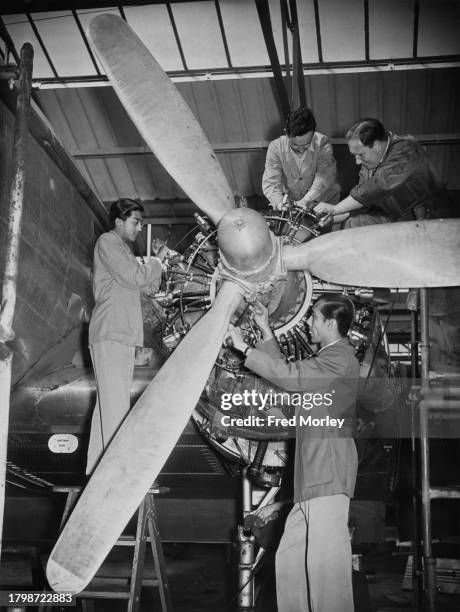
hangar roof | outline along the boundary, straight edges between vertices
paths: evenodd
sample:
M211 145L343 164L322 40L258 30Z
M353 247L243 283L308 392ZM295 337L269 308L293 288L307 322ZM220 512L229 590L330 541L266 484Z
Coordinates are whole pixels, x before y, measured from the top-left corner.
M153 157L117 99L89 45L84 31L90 19L100 12L111 12L122 16L138 34L174 81L197 117L216 152L236 196L261 196L260 184L267 143L281 133L283 120L279 102L279 85L273 75L258 10L261 0L224 0L129 2L114 7L106 0L3 0L1 11L5 37L10 36L17 52L26 40L34 45L34 82L38 103L100 198L106 203L124 195L157 204L151 214L162 218L189 213L191 209L186 196ZM391 130L413 134L437 145L429 148L434 163L452 188L460 188L455 170L460 129L458 91L460 58L459 3L452 0L303 0L296 3L307 104L313 109L320 130L334 138L344 192L355 171L341 140L348 125L360 115L378 115ZM274 43L289 94L293 43L289 25L291 2L268 0ZM13 61L4 51L4 62Z
M89 47L85 32L90 20L98 13L107 12L121 15L135 31L169 74L177 78L236 78L270 71L270 62L258 16L257 6L265 3L254 0L208 0L128 2L113 6L106 0L83 1L3 0L1 12L5 26L18 48L27 40L35 47L35 79L45 85L69 83L102 82L106 79L103 70ZM450 0L423 0L415 2L396 0L305 0L296 3L303 65L312 70L407 63L412 64L453 60L460 52L458 2ZM280 58L285 58L281 7L286 3L275 0L268 0L276 50Z

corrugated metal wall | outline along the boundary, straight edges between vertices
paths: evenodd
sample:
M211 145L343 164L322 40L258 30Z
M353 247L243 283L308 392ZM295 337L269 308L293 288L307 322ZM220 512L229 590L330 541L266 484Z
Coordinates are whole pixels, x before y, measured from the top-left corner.
M361 116L375 116L381 119L387 128L399 134L431 135L460 135L460 68L370 72L305 76L307 99L317 119L318 130L334 138L342 138L351 123ZM93 88L45 90L39 92L40 100L52 124L72 153L82 155L78 162L102 200L109 201L122 196L139 198L143 200L184 198L183 194L151 154L113 157L119 147L141 147L144 143L110 87ZM218 156L235 194L250 196L260 194L266 143L281 133L282 122L277 106L272 78L246 78L237 80L222 80L179 83L178 87L200 122L209 139L218 151ZM455 142L428 145L429 154L435 166L451 189L460 189L459 165L460 145ZM340 143L336 147L343 190L353 184L356 169L345 145ZM92 157L84 156L92 152Z
M54 359L60 364L69 363L81 344L82 325L92 307L93 299L89 280L91 271L95 232L101 229L97 220L79 193L33 138L29 137L27 141L27 158L17 290L17 298L13 327L16 334L10 345L14 352L13 365L13 384L34 366L38 369L41 358ZM5 252L8 227L8 208L10 203L8 180L11 170L11 156L13 148L14 116L0 100L0 270L4 269ZM53 347L57 347L56 352L62 351L57 358L53 351L46 353Z

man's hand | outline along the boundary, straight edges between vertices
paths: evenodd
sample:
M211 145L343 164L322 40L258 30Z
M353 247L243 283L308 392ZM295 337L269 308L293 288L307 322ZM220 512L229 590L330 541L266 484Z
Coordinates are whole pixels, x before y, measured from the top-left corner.
M257 326L259 327L263 334L264 339L266 339L272 335L272 331L269 322L269 315L268 310L261 302L257 301L251 307L251 311L252 317Z
M330 229L331 228L334 221L334 217L333 217L332 213L325 213L327 214L321 216L318 221L318 225L321 229L322 228Z
M288 195L289 194L284 194L283 199L278 202L275 204L270 204L273 208L275 210L281 211L285 209L285 208L289 206Z
M156 257L163 261L169 251L165 241L161 240L157 238L152 240L151 246L152 254Z
M278 517L279 511L283 506L283 505L288 502L280 501L265 506L257 509L251 513L252 516L257 518L254 522L254 526L263 526L272 520L276 519Z
M323 202L319 202L314 208L313 210L315 214L319 215L323 215L329 213L334 214L334 210L335 206L334 205Z
M312 210L315 206L317 202L307 198L305 195L303 198L299 200L294 202L295 206L305 211Z
M230 340L234 348L244 353L245 349L247 349L248 345L244 340L240 328L237 328L230 324L224 341Z

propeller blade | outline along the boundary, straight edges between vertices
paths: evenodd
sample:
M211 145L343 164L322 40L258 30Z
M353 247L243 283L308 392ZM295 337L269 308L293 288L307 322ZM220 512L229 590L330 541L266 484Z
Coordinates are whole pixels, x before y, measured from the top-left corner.
M399 288L436 287L460 285L460 219L447 219L380 224L344 230L323 235L300 246L284 248L283 258L286 268L290 270L307 270L313 275L323 280L344 285Z
M199 398L221 346L232 315L242 299L243 290L233 283L224 282L210 311L198 321L164 365L136 403L106 451L78 501L52 552L47 565L47 575L50 586L57 591L82 591L97 571L163 466L185 426Z
M122 18L112 14L102 14L91 20L88 30L88 38L119 98L133 122L152 151L171 176L206 215L216 224L224 214L235 206L233 195L226 178L211 146L195 117L179 92L142 42L130 27Z

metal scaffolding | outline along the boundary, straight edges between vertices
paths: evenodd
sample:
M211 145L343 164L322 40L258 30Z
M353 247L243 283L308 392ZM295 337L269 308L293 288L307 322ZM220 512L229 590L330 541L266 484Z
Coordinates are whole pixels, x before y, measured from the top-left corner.
M425 596L424 609L430 612L436 611L436 560L433 556L432 545L431 502L434 499L460 499L460 486L432 487L430 480L430 447L429 440L430 432L429 427L430 415L435 411L449 418L460 418L460 387L458 383L460 373L442 372L430 370L430 346L428 296L427 289L420 289L421 353L421 388L420 393L423 399L419 403L419 418L421 485L422 527L421 531L423 547L423 570L424 584L423 588ZM417 559L414 559L414 568L417 568Z

